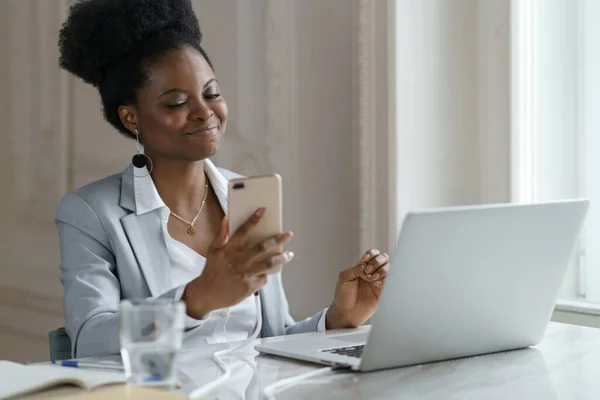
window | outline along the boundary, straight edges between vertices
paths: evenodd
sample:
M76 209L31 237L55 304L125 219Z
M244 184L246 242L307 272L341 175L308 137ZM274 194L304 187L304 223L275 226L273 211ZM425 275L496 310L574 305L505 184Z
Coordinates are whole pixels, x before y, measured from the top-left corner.
M368 13L358 13L360 30L368 33L366 40L359 40L360 69L365 87L358 99L368 98L368 107L358 108L367 117L359 133L364 142L359 157L369 176L388 177L372 181L365 193L388 193L388 211L366 215L372 226L389 225L390 248L405 214L415 208L512 202L529 202L586 197L592 202L574 260L568 271L559 298L558 310L600 315L600 148L600 37L600 0L531 0L452 2L437 0L397 0L388 2L387 20L376 17L385 14L385 2L360 0L359 4L382 8ZM385 154L377 144L385 127L380 121L388 121L387 163L376 164ZM387 43L376 35L383 22L388 24ZM361 223L361 231L378 233L368 223ZM375 209L373 201L360 200L364 209ZM387 58L380 56L378 50L381 46L388 50ZM380 85L378 79L387 75L387 85ZM600 318L594 318L594 324L600 327Z
M512 137L511 194L514 201L524 202L583 197L591 199L591 206L573 263L568 272L560 295L562 304L572 308L600 308L600 196L600 74L600 23L600 3L596 0L556 0L550 1L528 0L514 0L512 7Z

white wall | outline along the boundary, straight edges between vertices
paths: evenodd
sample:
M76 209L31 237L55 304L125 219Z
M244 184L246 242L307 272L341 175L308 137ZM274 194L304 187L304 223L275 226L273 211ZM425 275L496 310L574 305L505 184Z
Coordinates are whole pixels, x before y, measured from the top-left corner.
M396 11L395 55L396 81L397 169L396 183L397 187L399 223L407 211L413 208L473 204L508 201L510 194L509 176L510 154L510 5L510 1L456 0L449 2L434 0L398 0Z

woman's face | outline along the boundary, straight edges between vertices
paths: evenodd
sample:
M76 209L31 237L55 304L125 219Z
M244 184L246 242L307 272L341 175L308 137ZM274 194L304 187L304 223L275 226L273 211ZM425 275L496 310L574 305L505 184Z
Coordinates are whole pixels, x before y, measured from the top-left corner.
M147 70L148 82L138 93L138 105L134 108L124 106L119 109L122 119L135 124L126 124L130 128L137 128L147 154L152 158L156 157L192 161L198 161L212 156L219 147L221 138L225 131L228 111L212 69L200 52L190 46L169 52L152 64Z

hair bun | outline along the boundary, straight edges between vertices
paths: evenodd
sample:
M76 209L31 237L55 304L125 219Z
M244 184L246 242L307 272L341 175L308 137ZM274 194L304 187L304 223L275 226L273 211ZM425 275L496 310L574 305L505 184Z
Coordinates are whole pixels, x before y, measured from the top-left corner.
M69 16L61 28L59 36L60 63L61 67L78 76L88 83L97 86L103 81L105 71L108 65L131 52L149 36L169 32L191 34L200 43L202 35L190 0L80 0L71 6Z

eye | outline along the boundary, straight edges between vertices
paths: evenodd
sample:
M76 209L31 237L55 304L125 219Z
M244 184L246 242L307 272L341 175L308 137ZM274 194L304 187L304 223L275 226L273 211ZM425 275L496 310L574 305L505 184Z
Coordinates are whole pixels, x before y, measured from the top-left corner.
M187 104L187 102L180 102L182 103L177 103L169 104L165 105L169 108L174 109L181 108Z
M219 98L220 96L220 94L218 93L206 93L204 97L208 100L215 100Z

